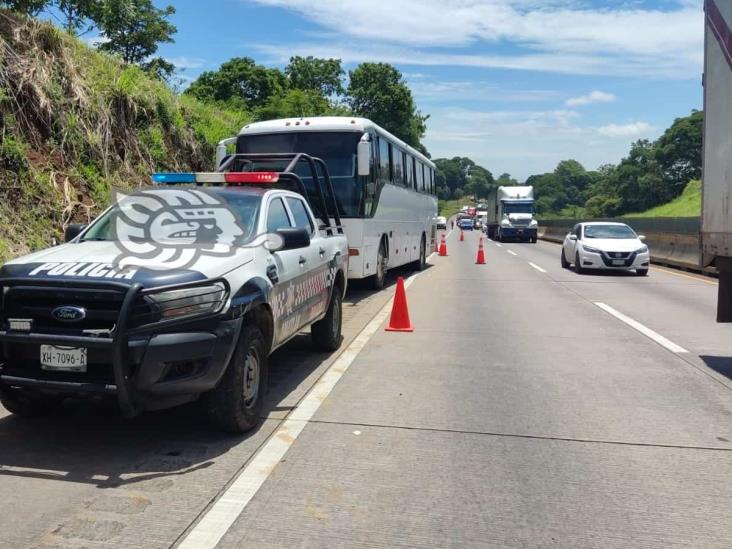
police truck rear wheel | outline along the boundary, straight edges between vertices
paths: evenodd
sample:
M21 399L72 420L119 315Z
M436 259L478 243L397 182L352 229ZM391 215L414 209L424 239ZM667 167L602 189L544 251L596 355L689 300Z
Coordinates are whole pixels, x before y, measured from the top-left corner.
M232 433L243 433L252 429L259 423L265 393L267 387L268 373L266 348L263 335L258 327L244 324L239 342L219 386L206 396L208 414L213 423L222 430Z
M312 325L311 330L312 341L315 348L320 351L331 352L336 350L340 347L342 336L342 298L341 289L336 286L333 291L326 316L322 319Z
M427 264L426 261L426 237L423 235L421 239L420 246L420 255L418 260L414 262L414 268L419 271L425 270Z

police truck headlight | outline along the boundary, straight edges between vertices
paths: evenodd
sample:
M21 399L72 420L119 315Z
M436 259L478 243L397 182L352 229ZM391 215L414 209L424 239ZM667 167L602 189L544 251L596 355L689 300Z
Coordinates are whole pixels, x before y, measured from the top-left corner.
M532 220L529 226L532 228L538 227L538 221L534 220Z
M640 254L647 253L649 250L648 246L644 246L646 245L643 246L637 250L636 251L637 254Z
M166 291L148 295L160 310L161 320L218 313L222 310L227 300L227 288L223 283L218 282L211 285Z

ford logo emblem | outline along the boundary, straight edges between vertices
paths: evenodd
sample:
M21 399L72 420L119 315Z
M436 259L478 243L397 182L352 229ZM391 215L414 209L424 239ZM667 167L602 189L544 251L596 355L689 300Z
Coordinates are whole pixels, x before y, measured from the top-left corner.
M75 306L59 306L51 312L52 317L57 320L63 322L77 322L86 318L86 311L84 308Z

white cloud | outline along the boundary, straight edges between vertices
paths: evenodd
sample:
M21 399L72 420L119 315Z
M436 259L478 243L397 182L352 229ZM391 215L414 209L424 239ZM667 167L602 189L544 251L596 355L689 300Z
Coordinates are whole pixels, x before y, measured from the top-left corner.
M91 36L83 38L83 39L89 46L93 47L97 47L102 44L109 42L108 38L102 35L97 35L95 36Z
M614 94L597 90L588 93L588 94L568 99L564 104L569 107L574 107L586 105L594 103L606 103L615 101L616 97Z
M350 39L348 48L361 60L375 53L374 43L384 45L395 56L394 48L403 48L401 57L408 59L418 53L416 64L465 65L540 70L585 74L591 73L669 75L684 78L698 76L701 69L703 38L702 12L698 5L684 0L670 10L631 8L624 2L615 9L587 8L585 2L566 0L543 2L527 0L350 0L346 2L313 2L309 0L254 0L259 3L293 10L330 31ZM486 54L473 56L415 52L414 48L457 47L478 45ZM495 54L495 47L508 43L519 48L520 54ZM329 50L344 43L343 39L320 45Z
M433 155L441 157L467 156L489 169L495 174L507 172L522 180L532 174L552 171L559 161L572 158L578 160L588 169L595 169L604 163L617 163L627 154L631 141L638 137L655 137L658 132L651 126L642 122L636 123L636 128L642 135L618 132L614 135L606 135L596 126L584 123L580 114L570 109L548 110L511 110L487 111L450 107L431 109L428 130L424 142Z
M503 88L486 81L436 81L419 80L409 83L410 88L419 102L425 101L451 99L458 98L462 101L486 101L531 102L555 100L560 96L559 92L553 90L533 89L519 89Z
M176 57L169 57L165 59L176 66L176 68L185 70L188 69L193 69L202 67L205 63L205 60L198 58L192 58L185 56L180 56Z
M622 125L611 124L604 126L598 128L598 133L604 136L613 138L620 137L638 137L652 133L654 130L653 126L645 122L634 122Z

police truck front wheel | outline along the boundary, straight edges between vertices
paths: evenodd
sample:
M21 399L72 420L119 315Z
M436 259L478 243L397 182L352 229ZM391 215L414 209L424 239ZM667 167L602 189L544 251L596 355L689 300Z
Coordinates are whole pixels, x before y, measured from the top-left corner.
M342 295L340 287L336 286L333 291L326 316L322 319L312 325L311 330L312 341L315 348L320 351L331 352L337 350L340 346L341 342L342 324Z
M0 390L0 402L5 409L15 415L26 418L33 418L42 417L51 414L61 403L63 399L57 396L38 394L25 389L18 389L4 388Z
M217 388L206 396L207 412L214 425L228 433L243 433L252 429L258 424L267 387L268 373L266 347L261 330L255 325L245 324L242 328L239 342L225 373Z

